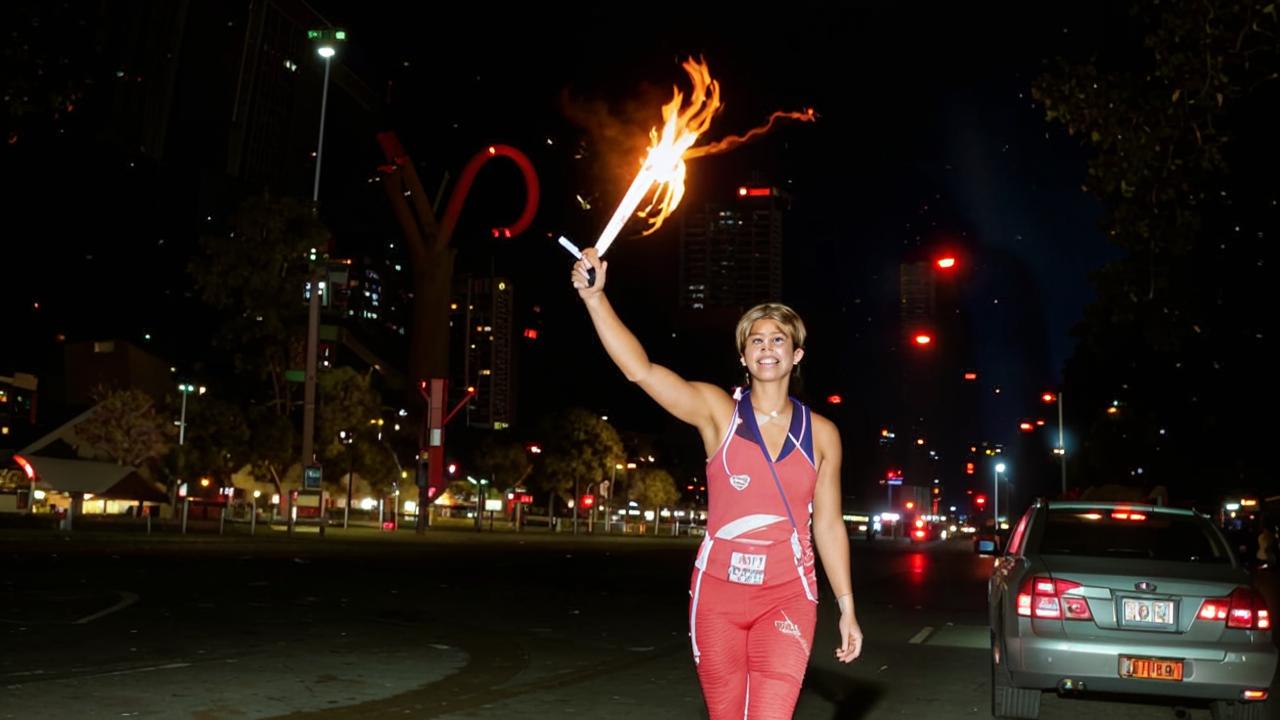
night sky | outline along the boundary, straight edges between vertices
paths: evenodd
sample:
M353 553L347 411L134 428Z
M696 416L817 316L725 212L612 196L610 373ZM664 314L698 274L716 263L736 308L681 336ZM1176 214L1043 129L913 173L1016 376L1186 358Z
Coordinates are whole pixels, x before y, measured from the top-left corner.
M521 390L520 413L577 401L602 410L634 407L634 430L654 422L657 413L609 367L566 280L570 259L552 240L562 232L588 245L612 211L673 83L687 86L679 63L688 56L705 57L726 102L707 139L744 132L776 110L816 109L818 123L782 125L764 139L730 154L692 161L685 210L751 181L776 184L795 198L786 220L784 297L810 322L812 374L805 380L813 396L837 389L854 402L867 397L857 423L875 422L877 373L895 363L897 268L902 259L944 244L965 249L962 303L974 322L975 363L987 381L1029 396L1056 382L1074 344L1068 333L1093 295L1087 275L1115 254L1097 228L1101 208L1081 190L1085 159L1075 140L1048 124L1030 98L1029 84L1055 55L1085 56L1097 49L1112 18L1079 10L1034 16L1029 10L829 9L791 3L762 10L699 10L662 16L662 6L640 5L593 10L453 8L448 18L431 9L324 0L311 6L351 35L339 58L386 100L385 126L398 132L432 192L445 171L457 173L465 159L489 142L507 142L530 153L542 181L542 206L530 232L499 247L483 239L485 228L511 220L520 208L519 184L514 169L485 170L457 232L460 270L491 267L512 277L523 313L537 305L545 331L540 368L549 381ZM183 270L197 231L190 226L200 202L174 187L161 199L118 198L100 179L121 171L67 164L71 149L35 149L3 169L13 202L6 212L36 241L15 256L35 271L10 278L0 299L18 327L46 340L61 331L78 340L108 331L136 339L180 325L191 304L183 294ZM668 319L676 304L677 217L647 239L626 232L611 252L611 298L657 359L680 370L686 339L669 337ZM343 137L338 130L325 141L347 149L326 162L321 205L329 216L394 232L391 216L345 217L336 190L371 175L382 159L369 137ZM1012 433L1022 406L983 407L983 430ZM732 368L730 326L718 344ZM118 296L101 292L105 277L119 289ZM160 237L185 222L187 236Z

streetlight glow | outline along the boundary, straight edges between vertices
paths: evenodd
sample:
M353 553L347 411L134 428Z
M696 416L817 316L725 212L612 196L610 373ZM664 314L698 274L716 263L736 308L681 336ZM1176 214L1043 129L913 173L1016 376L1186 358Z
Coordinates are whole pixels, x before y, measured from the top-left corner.
M328 59L334 56L336 51L332 46L323 45L317 48L317 53L323 58Z

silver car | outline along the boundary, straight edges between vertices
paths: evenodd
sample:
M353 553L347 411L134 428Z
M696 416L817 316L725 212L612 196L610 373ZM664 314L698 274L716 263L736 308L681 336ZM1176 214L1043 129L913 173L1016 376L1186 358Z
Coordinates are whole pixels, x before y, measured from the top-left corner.
M1182 509L1118 503L1037 501L1012 529L1005 552L996 561L989 585L989 610L992 633L992 712L995 717L1037 719L1042 691L1122 693L1208 701L1214 718L1263 718L1278 656L1271 637L1271 619L1261 595L1252 588L1250 572L1238 563L1218 529L1203 515Z

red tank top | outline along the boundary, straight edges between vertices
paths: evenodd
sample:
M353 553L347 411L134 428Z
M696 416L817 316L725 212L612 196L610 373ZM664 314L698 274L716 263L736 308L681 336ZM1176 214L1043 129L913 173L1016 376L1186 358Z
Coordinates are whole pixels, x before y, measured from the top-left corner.
M726 437L708 461L707 472L709 503L707 533L698 555L697 567L715 577L740 584L769 586L791 581L803 581L807 596L816 601L811 530L812 505L817 478L813 449L811 411L792 397L793 414L785 443L773 463L788 503L784 501L756 437L760 434L747 391L739 397Z

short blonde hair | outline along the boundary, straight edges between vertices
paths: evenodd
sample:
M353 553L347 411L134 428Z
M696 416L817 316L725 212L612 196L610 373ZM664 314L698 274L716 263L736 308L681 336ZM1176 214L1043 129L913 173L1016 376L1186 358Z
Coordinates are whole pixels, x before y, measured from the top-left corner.
M737 347L739 354L745 353L746 342L752 326L757 321L763 319L771 319L778 323L797 349L803 348L806 335L804 323L796 312L790 307L780 303L762 303L748 310L740 319L736 328L736 335Z

